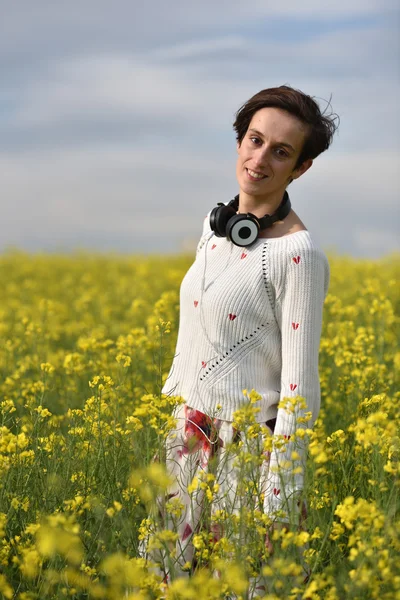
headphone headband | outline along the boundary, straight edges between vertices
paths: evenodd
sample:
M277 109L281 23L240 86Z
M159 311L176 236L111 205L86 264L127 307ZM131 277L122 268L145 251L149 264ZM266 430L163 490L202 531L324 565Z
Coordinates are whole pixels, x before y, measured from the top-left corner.
M285 190L283 198L279 206L275 212L271 215L267 214L263 217L258 219L260 230L266 229L276 222L282 220L287 217L291 209L291 204L287 190L286 192ZM230 206L237 212L239 205L239 195L238 195L227 204ZM253 216L252 213L247 213Z
M260 218L251 213L237 213L239 206L239 194L227 204L220 203L211 211L210 218L210 225L211 229L217 237L225 237L238 246L250 246L258 238L259 232L270 227L276 222L284 219L289 213L291 209L291 205L288 194L285 190L283 198L277 210L271 215L267 214Z

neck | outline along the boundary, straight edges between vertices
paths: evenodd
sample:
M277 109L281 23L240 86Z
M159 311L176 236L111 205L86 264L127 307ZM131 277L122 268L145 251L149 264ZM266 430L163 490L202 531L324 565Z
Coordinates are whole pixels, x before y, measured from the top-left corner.
M267 214L272 214L277 210L282 201L285 191L278 191L273 194L268 195L268 197L264 196L255 196L249 195L242 191L239 192L239 205L238 212L244 214L251 213L260 218Z

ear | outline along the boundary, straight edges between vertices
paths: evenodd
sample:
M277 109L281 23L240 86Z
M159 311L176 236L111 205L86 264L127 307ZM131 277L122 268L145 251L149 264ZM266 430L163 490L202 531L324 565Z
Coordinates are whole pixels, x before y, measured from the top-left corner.
M311 167L313 163L313 159L308 159L302 163L298 168L293 171L292 176L292 180L297 179L302 175Z

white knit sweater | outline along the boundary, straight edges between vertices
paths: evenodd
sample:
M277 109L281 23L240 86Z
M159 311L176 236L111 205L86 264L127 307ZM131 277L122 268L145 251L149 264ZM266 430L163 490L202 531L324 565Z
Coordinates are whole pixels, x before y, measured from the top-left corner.
M175 356L170 372L163 389L164 393L182 396L190 407L220 419L232 421L234 412L248 402L242 391L254 389L263 397L256 405L260 410L257 415L257 421L262 422L277 418L274 434L289 436L298 428L295 415L277 406L281 399L299 395L305 398L312 417L306 426L311 426L318 415L320 403L320 389L318 369L318 358L323 304L329 281L329 266L325 254L315 245L308 231L301 231L279 238L260 238L249 248L240 248L223 238L216 237L210 229L207 215L197 251L196 260L186 274L181 285L179 330ZM276 450L272 451L265 505L267 513L286 508L285 502L296 496L292 493L303 488L303 473L292 474L292 469L285 468L285 461L290 460L294 447L290 442L284 452ZM304 463L305 448L296 446Z

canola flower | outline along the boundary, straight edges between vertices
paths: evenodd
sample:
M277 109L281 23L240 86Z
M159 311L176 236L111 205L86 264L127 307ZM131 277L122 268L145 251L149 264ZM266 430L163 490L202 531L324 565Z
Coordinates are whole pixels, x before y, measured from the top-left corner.
M400 525L399 510L400 454L399 329L398 256L371 261L331 256L331 286L326 300L320 355L322 409L313 431L304 428L306 399L298 398L287 410L300 411L288 471L299 468L296 444L308 443L305 498L309 511L301 527L278 528L261 512L262 498L254 475L272 446L286 445L287 440L271 439L254 419L255 390L243 391L248 404L234 416L248 440L264 439L256 451L243 442L236 460L243 475L242 493L256 499L236 514L219 508L193 539L198 567L190 578L175 577L167 587L158 574L157 565L139 558L138 547L145 540L174 564L176 548L175 532L162 529L154 504L170 485L163 468L165 438L174 427L173 408L184 400L160 394L173 355L177 331L179 283L192 257L130 257L89 255L53 256L9 252L0 257L2 288L0 302L0 598L23 600L82 598L122 600L248 598L257 586L259 596L272 600L400 599ZM210 506L219 492L218 479L212 473L191 483L192 493L201 490ZM171 520L178 520L183 508L172 498L165 498L164 507ZM266 549L265 536L270 538L273 551Z

